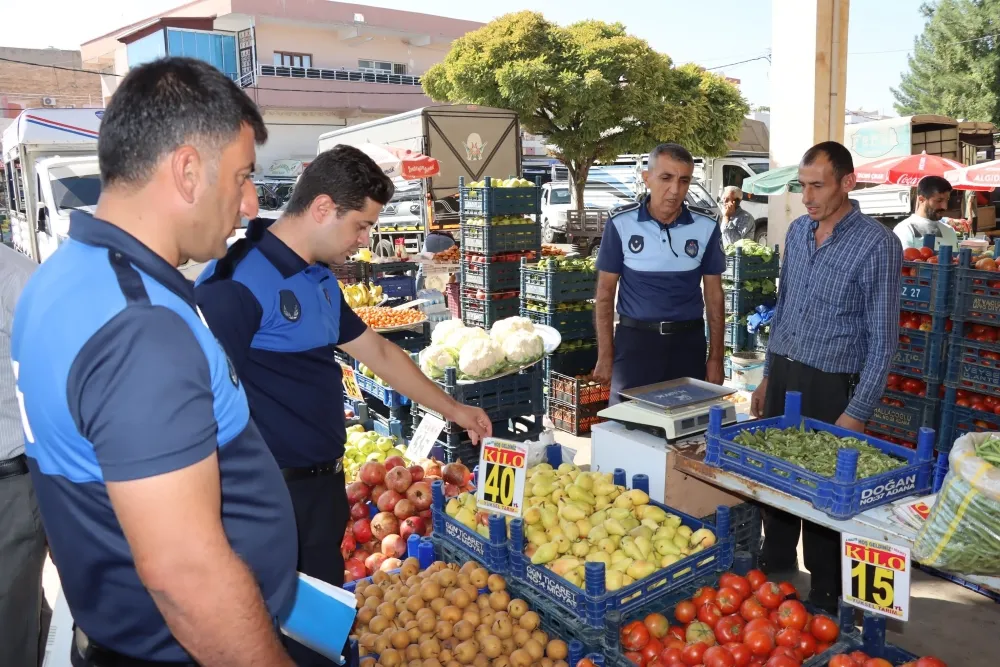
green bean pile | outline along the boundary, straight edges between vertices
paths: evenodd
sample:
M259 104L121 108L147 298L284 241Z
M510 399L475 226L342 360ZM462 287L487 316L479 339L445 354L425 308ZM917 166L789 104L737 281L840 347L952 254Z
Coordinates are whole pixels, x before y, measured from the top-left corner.
M736 443L784 460L826 477L835 476L838 451L843 448L850 448L859 451L856 479L864 479L902 467L906 462L887 454L857 438L840 438L828 432L806 430L804 424L799 428L792 427L785 429L770 428L753 432L746 430L733 439Z
M1000 438L992 437L982 443L976 445L976 455L980 458L994 466L1000 468Z

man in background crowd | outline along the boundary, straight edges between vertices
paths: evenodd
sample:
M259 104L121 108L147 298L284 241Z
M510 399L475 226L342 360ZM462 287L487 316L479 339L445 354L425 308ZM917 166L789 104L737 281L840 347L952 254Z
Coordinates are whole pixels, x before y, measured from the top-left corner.
M723 190L722 201L723 207L721 225L723 246L730 245L741 239L752 239L755 226L755 220L749 212L741 208L741 203L743 196L742 190L735 186L728 186Z
M895 226L893 232L899 238L903 248L923 248L925 235L935 236L935 250L942 245L952 246L953 253L958 253L958 241L956 232L946 223L942 221L942 213L948 209L948 203L953 188L947 180L938 176L926 176L919 181L917 188L917 202L914 214Z

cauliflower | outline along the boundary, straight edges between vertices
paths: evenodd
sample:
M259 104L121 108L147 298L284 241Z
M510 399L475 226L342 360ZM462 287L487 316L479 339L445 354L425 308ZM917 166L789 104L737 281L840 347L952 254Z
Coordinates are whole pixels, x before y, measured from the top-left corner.
M505 357L502 348L487 337L485 338L477 338L464 343L459 354L459 368L462 373L471 378L484 378L496 374L505 364Z
M446 347L459 351L469 341L480 339L489 340L489 336L482 328L476 327L465 327L461 329L456 329L447 335L440 343Z
M544 347L542 338L536 333L521 330L510 333L503 342L502 349L507 361L515 365L531 364L541 358L544 354Z
M438 344L433 344L420 352L419 359L421 368L425 374L434 379L439 379L444 377L446 367L458 367L458 356L454 350Z
M438 323L434 328L431 337L431 343L442 343L451 333L465 328L464 324L461 320L455 319L451 319Z
M500 320L494 324L490 331L490 337L499 344L503 345L508 336L518 331L524 331L530 333L534 331L534 325L528 318L515 316Z

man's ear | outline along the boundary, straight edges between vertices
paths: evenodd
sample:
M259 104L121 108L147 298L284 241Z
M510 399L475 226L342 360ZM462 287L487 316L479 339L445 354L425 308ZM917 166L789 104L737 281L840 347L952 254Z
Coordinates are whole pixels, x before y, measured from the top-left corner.
M320 223L327 219L330 215L336 213L336 206L329 195L321 194L315 198L310 206L310 211L316 223Z
M842 186L846 192L852 191L855 187L857 183L857 179L856 174L852 172L844 177L842 180Z
M202 176L202 162L201 157L197 149L190 145L183 145L172 153L168 159L172 177L176 188L181 197L189 204L193 204L197 195L198 188L201 184Z

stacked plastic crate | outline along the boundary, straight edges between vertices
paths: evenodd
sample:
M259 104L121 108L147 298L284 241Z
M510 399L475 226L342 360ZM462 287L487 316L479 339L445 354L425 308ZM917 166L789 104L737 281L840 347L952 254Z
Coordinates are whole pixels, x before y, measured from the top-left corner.
M945 375L947 358L945 350L952 324L949 318L952 308L954 279L957 268L953 266L951 247L943 247L936 256L931 247L907 250L904 256L901 284L899 343L892 364L883 397L866 425L866 432L893 443L916 449L918 431L922 427L939 429L942 398L947 390L942 384Z
M521 265L521 315L539 324L551 326L560 332L562 339L560 347L545 359L544 370L547 381L548 413L556 428L577 435L588 433L593 425L601 420L595 415L607 405L611 386L597 383L585 377L595 367L597 354L593 309L597 276L592 259L570 259L550 257L530 264L524 259Z
M725 374L727 379L731 378L731 357L732 353L766 350L767 333L750 334L747 330L747 319L759 305L775 306L777 300L776 285L779 274L779 254L776 246L773 250L773 254L768 258L758 255L744 254L742 248L736 247L735 254L726 256L726 269L722 276L725 299L726 314L724 340L726 352Z
M498 320L517 315L519 306L520 262L522 257L538 257L541 249L540 220L540 188L534 186L522 187L494 187L492 178L486 177L484 187L466 187L464 178L459 178L461 250L460 269L462 320L468 326L478 326L488 330Z

